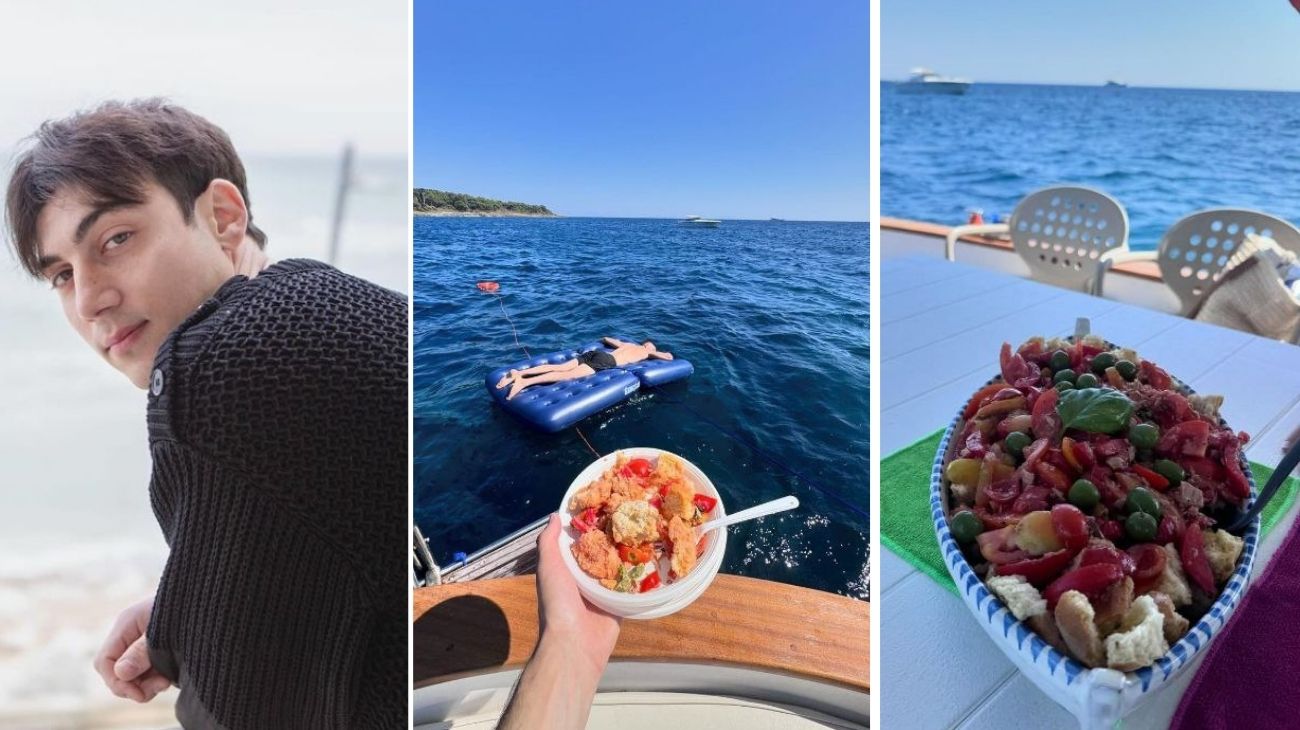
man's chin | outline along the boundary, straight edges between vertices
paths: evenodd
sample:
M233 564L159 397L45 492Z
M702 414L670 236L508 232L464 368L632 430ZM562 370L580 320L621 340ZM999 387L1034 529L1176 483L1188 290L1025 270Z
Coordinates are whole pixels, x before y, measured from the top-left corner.
M151 368L146 366L140 362L122 362L106 358L111 366L123 375L137 388L143 390L149 389L150 385Z

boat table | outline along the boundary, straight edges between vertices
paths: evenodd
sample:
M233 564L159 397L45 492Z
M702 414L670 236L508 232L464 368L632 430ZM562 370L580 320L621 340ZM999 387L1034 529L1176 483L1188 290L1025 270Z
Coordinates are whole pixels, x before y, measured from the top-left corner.
M1232 427L1252 435L1245 452L1250 460L1274 467L1280 459L1286 438L1300 423L1300 347L958 263L926 257L900 257L881 261L881 309L872 326L879 327L881 423L875 431L883 458L947 425L959 406L997 371L997 353L1004 340L1016 345L1033 335L1072 335L1077 317L1090 318L1092 332L1155 361L1199 392L1226 396L1221 414ZM877 607L881 614L881 721L886 728L951 728L1000 730L1012 724L1040 728L1078 728L1077 720L1024 677L986 634L961 599L890 551L882 549ZM1123 728L1166 728L1198 666L1188 670L1124 719ZM1253 571L1256 579L1296 520L1294 504L1274 531L1260 542Z

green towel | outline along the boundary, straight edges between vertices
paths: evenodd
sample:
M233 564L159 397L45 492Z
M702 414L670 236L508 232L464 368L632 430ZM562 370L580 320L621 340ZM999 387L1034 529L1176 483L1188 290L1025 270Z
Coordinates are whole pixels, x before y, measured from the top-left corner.
M944 430L940 430L884 458L881 465L880 510L882 544L956 595L957 591L942 559L931 518L929 483L933 460ZM1262 513L1262 530L1265 535L1272 529L1295 501L1300 480L1290 476ZM1262 487L1273 473L1273 469L1251 461L1251 468L1257 484Z

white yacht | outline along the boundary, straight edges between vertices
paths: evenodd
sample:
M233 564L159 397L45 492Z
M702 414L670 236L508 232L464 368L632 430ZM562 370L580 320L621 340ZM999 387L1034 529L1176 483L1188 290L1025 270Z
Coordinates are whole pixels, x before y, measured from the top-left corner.
M721 221L712 219L707 219L696 215L692 215L681 221L681 225L696 227L717 227Z
M904 93L916 93L958 95L964 94L972 84L971 80L959 78L943 77L928 69L922 68L915 68L907 81L899 85L899 90Z

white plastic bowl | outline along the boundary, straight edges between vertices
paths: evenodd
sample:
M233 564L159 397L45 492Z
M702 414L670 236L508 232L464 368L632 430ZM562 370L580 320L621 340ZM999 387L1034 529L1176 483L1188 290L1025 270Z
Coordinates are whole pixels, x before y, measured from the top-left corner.
M668 454L682 461L685 475L697 492L719 499L717 505L710 515L710 519L718 519L726 515L725 508L716 487L698 467L683 457L656 448L639 447L625 449L604 456L587 466L573 481L564 495L558 512L563 528L559 537L560 554L577 583L580 593L592 604L614 615L635 619L650 619L670 615L688 606L707 589L720 569L726 546L726 529L715 530L708 535L705 549L696 566L688 575L669 584L666 580L666 570L661 567L661 577L665 582L658 588L639 594L622 593L608 589L582 571L572 554L571 547L580 534L570 526L572 515L567 505L575 493L597 479L615 463L617 453L622 453L630 459L643 458L654 461L661 455Z

